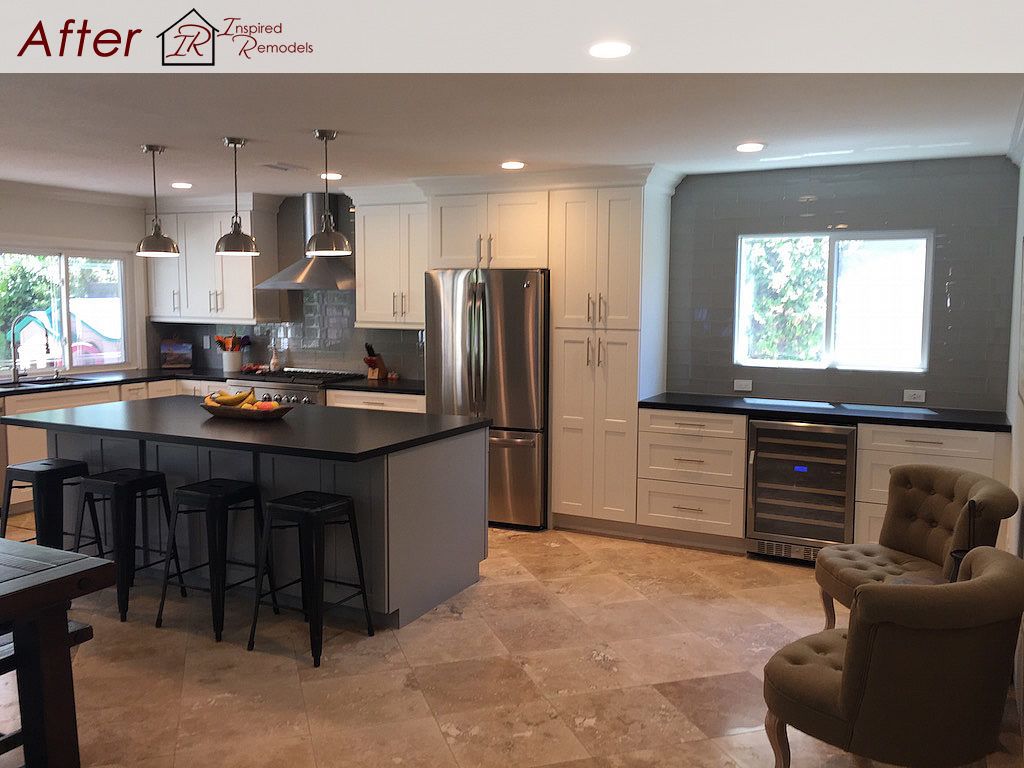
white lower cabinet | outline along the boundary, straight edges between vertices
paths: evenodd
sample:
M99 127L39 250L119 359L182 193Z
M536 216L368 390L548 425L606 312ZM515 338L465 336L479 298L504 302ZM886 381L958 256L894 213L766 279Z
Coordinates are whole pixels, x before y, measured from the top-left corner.
M426 413L425 395L409 394L384 393L348 390L327 391L327 405L335 407L422 413Z
M138 382L134 383L120 385L120 399L123 401L148 399L149 395L147 382Z
M222 381L179 380L177 381L177 393L182 394L196 396L205 396L224 388L226 384Z
M886 508L886 504L855 501L854 543L877 543L884 518Z
M595 332L583 329L557 329L552 332L551 412L551 511L555 513L627 522L636 522L636 476L637 424L636 389L638 358L638 333L630 331Z
M172 396L178 394L178 382L173 379L149 382L147 388L148 398L154 398Z
M637 493L637 522L644 525L736 538L744 537L746 430L746 416L640 408L637 471L639 477Z
M121 400L120 389L116 384L111 386L92 387L70 390L20 395L6 398L4 403L6 415L12 415L101 403L115 402ZM6 433L8 464L15 464L47 458L48 453L46 435L46 430L16 426L6 426ZM30 490L16 490L12 495L12 502L16 503L32 499Z
M664 481L641 478L638 482L638 499L637 522L643 525L672 528L680 530L742 538L744 530L744 489Z

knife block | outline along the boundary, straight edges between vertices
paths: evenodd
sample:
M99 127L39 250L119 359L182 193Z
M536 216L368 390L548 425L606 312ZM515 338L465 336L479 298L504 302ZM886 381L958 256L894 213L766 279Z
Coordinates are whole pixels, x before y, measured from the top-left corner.
M376 367L368 367L367 379L372 380L387 380L388 374L388 370L383 360L382 356L378 354L370 358L365 358L365 360L371 360L376 363Z

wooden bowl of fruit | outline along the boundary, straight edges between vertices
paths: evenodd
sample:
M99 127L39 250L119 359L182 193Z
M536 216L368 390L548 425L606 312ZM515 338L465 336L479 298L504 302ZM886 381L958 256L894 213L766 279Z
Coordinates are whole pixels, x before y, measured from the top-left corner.
M283 406L273 401L258 401L253 389L246 391L231 393L224 390L209 395L203 400L202 407L214 417L254 421L268 421L280 419L291 410L293 406Z

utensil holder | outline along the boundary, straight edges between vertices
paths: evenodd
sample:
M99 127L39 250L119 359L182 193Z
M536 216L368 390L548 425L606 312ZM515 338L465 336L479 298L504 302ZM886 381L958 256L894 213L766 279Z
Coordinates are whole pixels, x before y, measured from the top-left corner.
M233 351L222 351L222 370L226 374L240 373L242 364L242 350L235 350Z

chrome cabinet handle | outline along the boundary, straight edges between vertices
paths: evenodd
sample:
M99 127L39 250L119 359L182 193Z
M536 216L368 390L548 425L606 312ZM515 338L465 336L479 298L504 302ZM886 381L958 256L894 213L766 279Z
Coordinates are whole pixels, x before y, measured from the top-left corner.
M493 234L489 234L487 242L487 267L490 268L492 259L493 242L494 238Z
M407 312L406 307L406 293L401 291L401 314L404 318Z
M598 322L602 322L602 305L604 301L603 293L599 292L598 296L597 305L597 316Z
M478 271L480 268L482 257L482 234L478 234L478 237L476 247L476 267Z
M589 335L587 339L586 356L586 364L588 368L591 363L591 340Z
M693 507L681 505L673 505L673 508L679 510L699 512L704 512L703 508L699 507Z
M685 422L681 422L677 421L673 423L677 426L686 427L690 427L703 428L707 425L703 423Z
M172 311L179 311L180 309L179 290L172 290Z
M393 292L393 317L397 317L398 312L397 311L397 292Z
M698 463L702 464L705 463L705 459L699 459L679 457L674 457L673 461L682 462Z
M384 407L385 403L381 401L362 401L363 404L368 405L372 405Z
M925 440L919 439L915 439L905 438L905 442L910 443L920 444L935 445L943 445L944 441Z
M599 368L602 364L602 351L603 341L599 336L597 344L597 358L596 363Z
M216 311L214 303L215 299L214 298L214 291L208 291L208 309L211 313Z
M592 294L588 291L587 298L587 314L586 318L588 323L591 322L592 314Z

